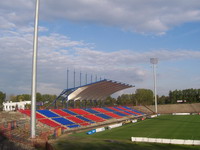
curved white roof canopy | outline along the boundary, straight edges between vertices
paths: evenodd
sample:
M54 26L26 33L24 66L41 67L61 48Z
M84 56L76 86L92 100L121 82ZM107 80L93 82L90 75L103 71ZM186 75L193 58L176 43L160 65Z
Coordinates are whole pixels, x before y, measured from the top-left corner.
M62 96L65 94L65 97L69 100L104 100L109 96L121 90L125 90L123 89L134 87L134 86L118 82L110 80L105 79L105 80L98 81L94 83L89 84L82 86L70 89L66 89L59 95Z

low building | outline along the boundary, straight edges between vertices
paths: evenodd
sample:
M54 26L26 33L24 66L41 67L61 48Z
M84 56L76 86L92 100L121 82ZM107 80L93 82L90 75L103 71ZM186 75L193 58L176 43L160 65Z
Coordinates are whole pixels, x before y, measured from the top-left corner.
M24 110L25 109L25 105L27 104L31 104L31 101L24 101L18 102L6 101L8 102L3 102L3 110L6 111L13 111L17 109L23 109Z

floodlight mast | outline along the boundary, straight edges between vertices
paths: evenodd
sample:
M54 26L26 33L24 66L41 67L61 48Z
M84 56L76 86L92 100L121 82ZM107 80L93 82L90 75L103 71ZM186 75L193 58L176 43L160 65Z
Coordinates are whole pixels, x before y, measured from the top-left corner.
M31 106L31 138L35 138L36 136L36 84L37 68L37 57L38 41L38 27L39 5L39 0L36 0L35 15L35 22L34 33L33 50L32 71L32 89Z
M156 65L158 62L158 58L150 58L150 62L153 66L153 70L154 82L154 92L155 106L155 112L157 115L158 110L157 112L157 86L156 73Z

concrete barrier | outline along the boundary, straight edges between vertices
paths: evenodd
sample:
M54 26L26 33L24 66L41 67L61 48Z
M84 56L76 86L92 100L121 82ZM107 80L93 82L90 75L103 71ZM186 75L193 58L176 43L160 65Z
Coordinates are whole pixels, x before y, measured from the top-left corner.
M169 144L171 143L171 139L162 139L162 142L160 143Z
M148 138L148 142L153 143L157 142L156 141L156 139L154 138Z
M196 140L194 140L193 143L193 145L200 145L200 141Z
M184 143L184 145L189 145L193 145L193 141L194 140L185 140ZM191 143L192 143L192 144L191 144Z
M172 139L171 142L171 144L184 144L184 140L176 139Z
M105 131L105 127L101 127L103 128L98 128L97 127L96 132L100 132Z
M172 113L172 115L190 115L190 113Z
M157 115L152 115L149 117L153 118L157 117Z
M137 119L135 119L130 122L135 123L137 122Z
M118 123L118 124L109 125L108 128L109 129L110 129L122 126L122 123Z
M138 137L131 137L131 141L134 142L144 142L157 143L170 144L174 144L189 145L200 145L200 140L191 140L175 139L170 139L154 138Z

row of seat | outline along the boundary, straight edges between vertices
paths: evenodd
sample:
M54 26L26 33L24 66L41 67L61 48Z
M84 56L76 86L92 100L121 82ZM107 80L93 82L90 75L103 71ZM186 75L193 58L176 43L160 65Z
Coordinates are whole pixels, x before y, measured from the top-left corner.
M72 128L89 125L93 123L106 121L106 120L114 118L118 119L126 116L135 115L133 116L143 115L143 113L126 106L122 106L118 107L110 107L96 108L76 109L59 109L41 110L37 110L36 112L36 116L37 120L49 126L53 127L57 127L62 126L65 128ZM20 112L30 116L31 114L30 110L19 110Z

